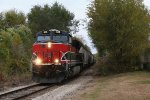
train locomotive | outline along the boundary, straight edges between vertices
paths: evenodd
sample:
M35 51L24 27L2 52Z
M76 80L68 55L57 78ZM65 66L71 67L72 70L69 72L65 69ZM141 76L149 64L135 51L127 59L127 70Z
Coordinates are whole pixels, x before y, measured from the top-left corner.
M32 77L33 81L40 83L55 83L63 81L65 79L67 79L76 75L80 73L82 70L91 65L95 63L94 57L90 51L86 48L80 40L71 36L68 32L56 30L57 29L50 29L52 30L38 32L36 38L36 42L33 44L32 49L32 53L31 65Z

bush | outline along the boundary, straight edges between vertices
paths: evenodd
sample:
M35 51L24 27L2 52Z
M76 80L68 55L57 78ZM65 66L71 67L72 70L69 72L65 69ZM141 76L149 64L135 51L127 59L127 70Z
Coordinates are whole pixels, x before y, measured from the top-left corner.
M2 76L4 75L5 77L13 75L25 73L29 71L29 67L31 55L31 48L33 41L32 33L31 33L30 29L24 26L20 26L17 28L8 28L5 32L3 29L0 33L0 62L0 68Z
M119 64L115 63L114 62L109 60L109 58L105 57L103 58L101 58L95 66L96 75L101 75L105 76L108 75L121 73L126 72L139 70L139 67L138 66L126 65Z

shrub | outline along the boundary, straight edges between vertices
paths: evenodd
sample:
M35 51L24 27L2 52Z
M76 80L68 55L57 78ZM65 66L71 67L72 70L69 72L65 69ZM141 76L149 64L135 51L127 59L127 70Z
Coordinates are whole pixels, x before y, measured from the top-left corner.
M95 66L96 75L103 75L104 76L114 74L126 72L130 71L134 71L139 70L139 67L138 66L126 65L122 64L124 65L116 63L115 63L108 58L109 57L103 57L105 58L101 58Z
M0 67L1 73L5 76L9 76L19 74L25 73L29 71L29 67L31 55L31 47L33 42L33 38L30 29L25 26L20 26L17 28L9 28L5 31L1 31L0 34L0 62Z

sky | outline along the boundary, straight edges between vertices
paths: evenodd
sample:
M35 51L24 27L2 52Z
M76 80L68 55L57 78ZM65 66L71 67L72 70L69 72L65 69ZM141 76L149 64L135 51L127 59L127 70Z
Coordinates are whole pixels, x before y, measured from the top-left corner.
M79 20L86 19L87 19L86 13L87 11L87 7L90 3L93 0L0 0L0 12L4 12L12 9L16 9L17 11L21 11L25 13L26 14L30 12L31 8L35 5L40 5L42 6L46 4L51 5L56 1L61 4L67 9L71 12L75 14L75 19ZM92 53L96 53L97 52L95 48L94 48L91 40L88 36L88 33L86 29L82 26L81 25L79 32L78 31L77 35L81 35L84 39L85 40L85 44L87 44L91 49ZM144 0L144 4L150 9L150 0Z

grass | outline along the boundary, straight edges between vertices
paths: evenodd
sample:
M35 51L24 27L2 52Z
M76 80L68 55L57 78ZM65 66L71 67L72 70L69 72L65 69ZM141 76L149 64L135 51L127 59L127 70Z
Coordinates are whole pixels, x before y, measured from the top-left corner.
M143 81L138 82L141 84L150 84L150 80L147 80Z
M95 83L90 84L94 86L95 87L85 89L84 91L81 91L81 94L79 98L77 99L84 100L150 100L150 72L138 71L139 72L125 73L117 75L102 77L97 78Z

